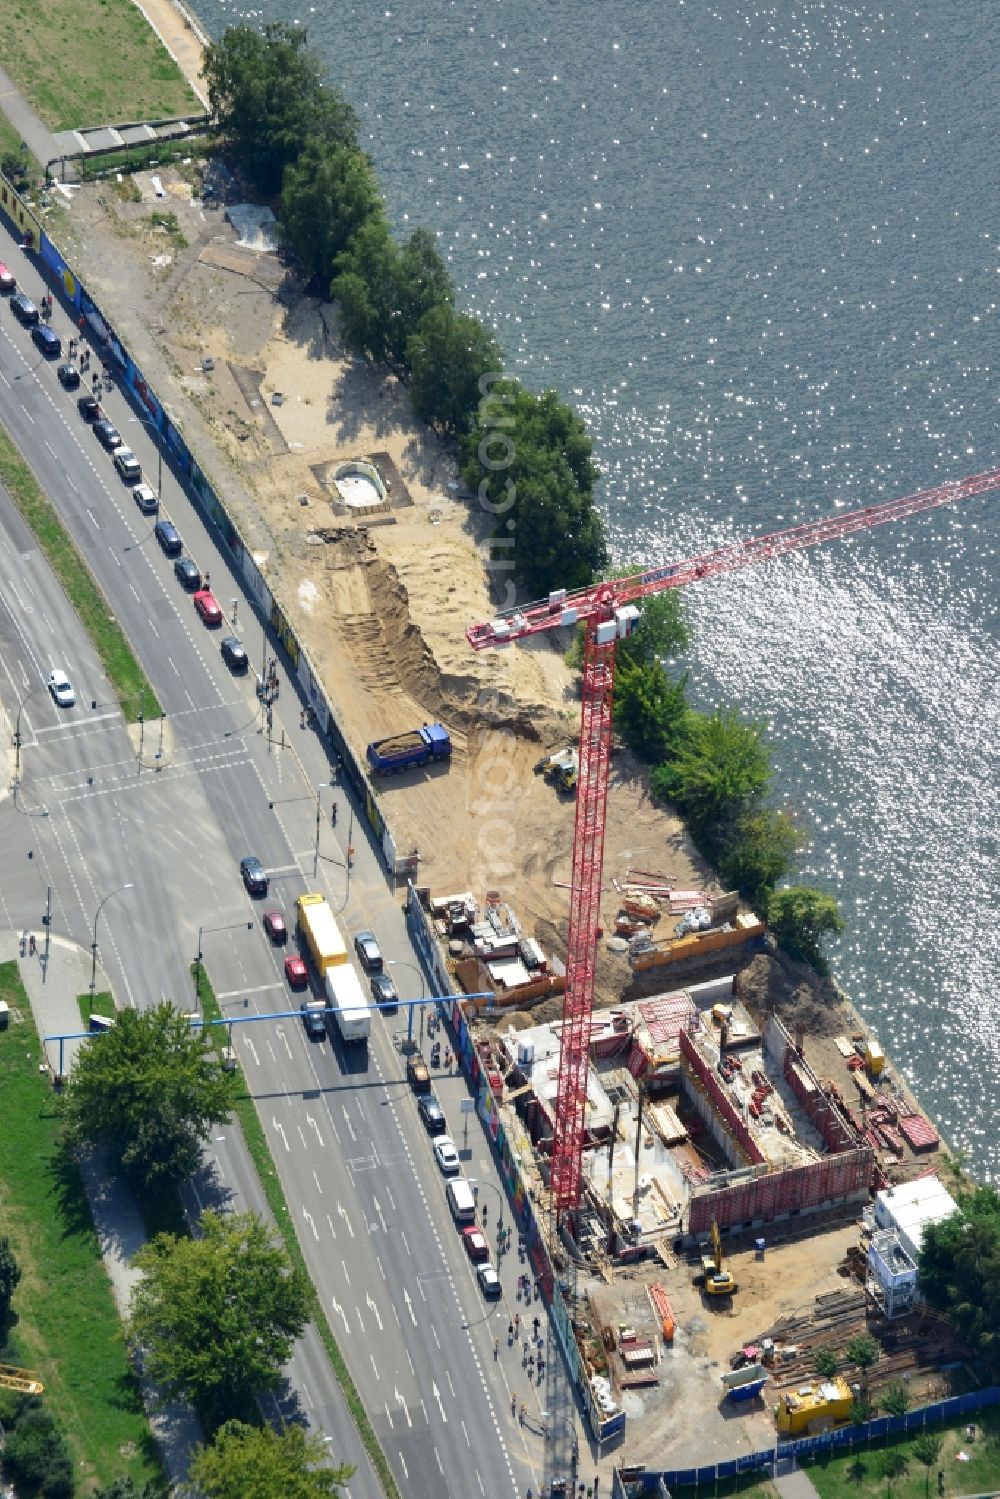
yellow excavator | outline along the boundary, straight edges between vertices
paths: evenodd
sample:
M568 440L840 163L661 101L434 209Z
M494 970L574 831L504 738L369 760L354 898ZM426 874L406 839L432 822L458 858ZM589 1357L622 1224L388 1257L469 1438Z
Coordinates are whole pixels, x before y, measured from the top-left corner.
M715 1297L726 1297L735 1294L739 1288L731 1272L723 1267L723 1259L720 1233L716 1222L713 1217L710 1231L711 1253L701 1253L701 1270L695 1282L702 1287L707 1295Z
M535 773L540 774L560 791L566 793L575 792L578 777L579 759L578 749L574 746L568 746L542 757L534 766Z
M0 1364L0 1387L32 1395L40 1395L44 1389L43 1383L35 1373L18 1367Z

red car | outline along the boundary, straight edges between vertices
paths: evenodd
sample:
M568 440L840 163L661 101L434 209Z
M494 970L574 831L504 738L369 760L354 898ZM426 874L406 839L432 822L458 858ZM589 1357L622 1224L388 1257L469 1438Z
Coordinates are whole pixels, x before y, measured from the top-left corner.
M304 988L308 982L308 975L305 963L298 955L289 955L284 962L284 969L286 978L290 986L294 989Z
M462 1237L464 1246L469 1259L475 1263L489 1261L489 1247L486 1239L481 1229L474 1224L463 1229Z
M264 914L263 925L265 931L273 943L278 944L284 943L287 939L287 930L285 920L282 913L276 910L269 910Z
M196 610L205 624L209 626L216 626L222 624L222 611L213 594L208 589L201 589L194 593L193 600Z

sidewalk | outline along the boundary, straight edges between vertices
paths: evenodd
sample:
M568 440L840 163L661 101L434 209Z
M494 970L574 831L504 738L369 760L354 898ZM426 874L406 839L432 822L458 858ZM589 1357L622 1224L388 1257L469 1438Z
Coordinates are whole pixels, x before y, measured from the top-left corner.
M85 950L62 939L51 938L47 946L44 935L35 931L37 955L20 957L21 933L0 933L0 962L16 960L31 1006L39 1037L84 1030L77 996L90 992L91 957ZM79 1162L105 1266L121 1318L127 1317L131 1294L139 1275L131 1263L146 1237L142 1218L129 1192L103 1169L98 1158L85 1157ZM157 1394L140 1368L139 1375L147 1417L172 1483L187 1481L189 1457L195 1445L203 1439L198 1419L188 1407L172 1404L160 1405ZM83 1039L64 1043L63 1074L70 1074L73 1060ZM53 1077L59 1068L59 1045L50 1042L44 1047ZM98 964L96 988L107 990L109 982Z
M0 69L0 107L42 168L51 160L61 154L61 149L54 135L48 129L23 97L18 93L12 80L6 72Z

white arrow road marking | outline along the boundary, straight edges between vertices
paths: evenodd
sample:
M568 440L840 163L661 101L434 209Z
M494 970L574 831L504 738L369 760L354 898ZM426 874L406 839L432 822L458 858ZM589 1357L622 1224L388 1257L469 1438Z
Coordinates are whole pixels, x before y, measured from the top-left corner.
M304 1150L308 1150L306 1139L303 1131L301 1125L297 1125L297 1128L300 1138Z
M307 1121L314 1131L320 1146L325 1146L326 1143L315 1118L311 1115L307 1113Z
M272 1116L272 1127L280 1136L287 1152L290 1149L285 1131L282 1125L278 1122L276 1118Z
M342 1266L344 1277L345 1283L350 1284L350 1279L345 1262L342 1258Z
M447 1423L447 1419L441 1395L436 1383L432 1382L432 1391L439 1407L440 1414L443 1422Z
M313 1167L312 1172L318 1193L321 1195L323 1190L316 1170Z
M293 1055L285 1034L283 1026L275 1026L276 1034L284 1046L289 1060L293 1060Z
M253 1058L255 1065L260 1065L258 1056L252 1040L250 1037L244 1035L241 1039Z
M338 1202L338 1213L345 1221L349 1230L352 1240L355 1236L354 1231L349 1218L347 1211L342 1204Z
M343 1308L335 1298L331 1296L331 1304L335 1314L340 1316L344 1324L345 1333L350 1334L350 1326L346 1315Z
M344 1120L350 1135L352 1141L356 1143L357 1141L357 1137L348 1113L346 1105L343 1105L343 1112Z
M326 1217L329 1228L334 1239L336 1240L337 1236L332 1220L329 1214L327 1214Z
M377 1198L374 1198L374 1205L382 1227L383 1232L387 1231L386 1222L379 1202Z
M417 1320L414 1314L410 1297L408 1292L404 1287L403 1292L404 1299L412 1322L414 1326L417 1326Z
M383 1325L375 1302L370 1293L367 1293L367 1303L376 1319L380 1333L383 1329Z
M402 1409L407 1421L409 1427L412 1428L413 1423L408 1411L407 1405L397 1387L394 1387L394 1397Z
M307 1209L303 1207L303 1216L305 1220L311 1228L315 1239L319 1241L319 1235L315 1223L311 1214Z

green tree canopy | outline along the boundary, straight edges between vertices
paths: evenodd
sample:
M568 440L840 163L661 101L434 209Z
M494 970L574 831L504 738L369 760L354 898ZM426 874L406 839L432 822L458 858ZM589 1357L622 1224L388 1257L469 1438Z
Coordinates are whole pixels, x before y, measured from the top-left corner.
M771 776L770 755L762 740L760 726L741 719L735 710L719 708L713 715L689 713L685 737L670 761L652 773L653 793L674 803L697 831L713 830L715 835L736 822L765 793Z
M924 1430L912 1443L912 1454L925 1468L925 1496L929 1491L929 1476L930 1470L937 1462L943 1443L943 1434Z
M221 1215L206 1211L201 1220L202 1237L190 1240L160 1233L135 1255L135 1263L146 1273L133 1294L130 1327L132 1339L143 1347L151 1379L166 1393L188 1399L216 1421L246 1413L253 1393L276 1388L296 1337L302 1332L308 1318L309 1286L303 1275L292 1267L284 1249L274 1244L267 1226L254 1214Z
M283 23L267 23L260 32L250 25L233 26L206 49L203 70L212 112L241 170L259 191L270 196L279 192L286 169L307 146L342 145L357 147L356 115L343 97L329 83L315 54L308 49L306 30Z
M147 1011L121 1010L111 1031L88 1040L79 1051L64 1098L65 1116L69 1136L78 1146L102 1145L140 1192L151 1193L184 1180L198 1166L201 1146L213 1126L229 1116L233 1094L233 1081L223 1071L206 1029L192 1029L185 1018L167 1002Z
M353 350L379 361L388 361L402 368L405 363L407 345L425 314L434 306L453 304L453 290L447 269L429 232L418 228L402 246L397 243L381 216L364 222L344 252L335 260L331 294L341 305L344 338Z
M44 1499L71 1499L75 1486L72 1460L66 1441L49 1412L36 1395L18 1399L12 1422L8 1423L3 1454L4 1471L19 1495L40 1495Z
M959 1198L959 1211L944 1221L927 1226L922 1240L918 1266L921 1290L931 1304L945 1312L961 1334L994 1371L1000 1370L1000 1195L994 1187L981 1186Z
M14 1292L21 1278L21 1270L7 1236L0 1236L0 1344L3 1340L3 1330Z
M334 1469L327 1465L327 1449L321 1437L307 1433L300 1427L292 1424L279 1433L268 1427L255 1427L231 1420L218 1430L211 1445L198 1448L191 1462L191 1481L188 1492L192 1499L323 1499L340 1494L354 1472L349 1464Z
M305 271L329 284L336 257L341 254L362 224L381 215L382 206L376 179L368 158L352 147L313 140L284 171L280 217L288 245L293 249Z
M492 332L475 317L458 313L447 303L441 302L429 309L420 320L406 347L406 359L411 375L411 398L415 414L444 434L453 435L465 430L474 418L479 398L479 382L482 375L502 368L502 352Z
M677 682L672 681L658 662L632 661L619 659L616 669L614 701L614 721L616 729L635 753L648 762L662 762L682 740L689 710L686 701L687 673Z
M826 892L807 886L792 886L774 892L768 899L767 918L771 930L784 949L793 957L809 963L820 972L826 972L828 967L821 945L823 936L843 930L843 922L839 914L836 898Z
M162 1490L151 1481L139 1486L131 1476L126 1475L118 1478L108 1485L94 1492L91 1499L162 1499Z
M719 870L727 886L741 890L752 903L760 903L766 911L774 886L785 876L802 841L802 837L791 817L783 811L771 807L755 806L738 818L730 834L724 840L718 855Z
M875 1339L866 1334L859 1334L851 1339L846 1346L844 1352L847 1359L865 1371L877 1362L880 1356L880 1347Z

